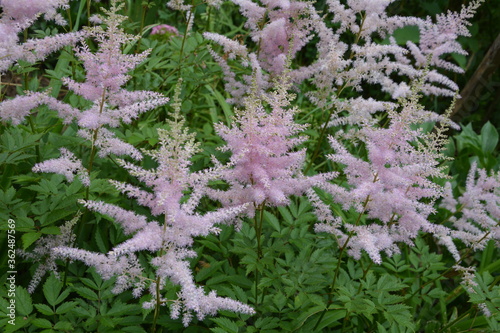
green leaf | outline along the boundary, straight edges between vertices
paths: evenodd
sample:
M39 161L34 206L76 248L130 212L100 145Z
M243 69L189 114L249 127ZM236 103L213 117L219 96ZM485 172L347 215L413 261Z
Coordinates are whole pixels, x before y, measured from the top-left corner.
M341 324L341 320L344 319L347 313L345 310L329 310L324 316L319 324L317 329L320 330L326 327L330 328Z
M62 282L60 282L53 274L49 276L49 277L43 286L43 292L48 304L54 306L58 304L57 300L59 295L62 288Z
M31 297L25 288L21 286L17 286L16 289L16 312L21 315L23 316L27 316L33 311L33 307Z
M264 211L265 220L273 227L273 229L280 233L281 229L279 221L273 214L267 211Z
M67 321L59 321L54 325L54 329L64 330L65 331L69 331L74 329L71 323Z
M37 318L33 320L32 319L32 324L36 326L36 327L43 328L52 328L52 324L49 320L41 318Z
M45 227L41 229L41 233L44 234L48 234L57 235L61 234L60 229L59 227L55 226L51 226L49 227Z
M88 288L84 287L73 287L76 292L82 297L89 300L94 300L92 301L98 300L98 296L95 292Z
M204 86L216 99L222 109L226 119L226 125L230 125L234 117L234 114L230 106L222 95L218 90L214 89L209 85L208 84Z
M226 333L238 333L238 331L239 329L237 324L233 321L227 318L221 317L219 318L212 318L211 320L216 323L219 327L224 329Z
M44 315L45 315L49 316L54 314L54 312L52 309L52 308L45 304L36 304L34 305L37 310Z
M23 249L24 250L25 250L43 235L39 232L30 232L22 235L21 238Z
M283 309L287 302L287 299L284 294L280 291L278 291L273 297L273 302L276 306L277 309L281 311Z
M494 126L488 121L482 128L481 131L481 147L483 151L484 152L488 153L492 153L495 149L497 145L499 140L499 136L498 132Z
M105 314L108 316L120 316L126 314L131 315L129 314L140 313L140 308L141 307L136 304L125 304L119 301L118 301L114 303L112 308Z
M66 302L62 304L56 309L56 313L59 314L63 314L68 312L77 306L79 304L76 302Z

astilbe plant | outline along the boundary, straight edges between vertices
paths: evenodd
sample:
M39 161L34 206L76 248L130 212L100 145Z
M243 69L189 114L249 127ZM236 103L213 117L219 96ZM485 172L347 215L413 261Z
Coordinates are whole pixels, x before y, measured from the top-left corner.
M63 78L63 82L76 94L90 102L91 106L87 109L79 110L43 93L36 93L29 96L58 111L66 123L76 121L79 127L78 135L92 143L88 171L91 171L96 152L102 158L110 154L121 155L128 155L137 160L142 159L142 154L133 146L117 138L114 132L105 127L118 127L123 123L129 123L143 113L167 103L168 98L159 93L150 91L128 91L124 86L130 78L127 73L137 67L148 55L149 51L131 55L122 53L122 46L135 41L137 37L125 33L120 25L126 18L117 12L124 6L117 1L113 1L110 10L105 10L105 14L99 17L103 25L87 28L87 35L95 39L99 46L98 50L94 54L83 40L82 46L75 49L77 57L81 60L86 71L86 78L84 82L77 82L70 78ZM63 156L57 159L46 161L35 166L34 171L49 171L67 175L68 171L66 162L67 156ZM55 166L62 165L59 172ZM17 112L16 117L21 116Z
M162 306L169 306L170 316L188 326L195 317L200 320L224 310L250 315L259 310L259 282L264 264L256 263L254 273L255 309L238 301L220 296L195 283L191 261L199 255L194 247L196 238L219 234L221 224L241 226L240 218L253 217L257 247L257 261L263 259L264 210L290 205L292 196L307 196L316 214L315 232L332 233L340 250L328 302L332 302L345 251L359 261L365 252L374 264L382 264L383 257L399 253L401 244L413 245L420 233L430 234L450 251L469 288L473 286L472 269L459 266L461 259L456 240L474 249L482 249L490 239L500 241L499 174L489 176L474 165L469 174L464 193L455 199L450 184L443 186L436 179L448 178L441 162L445 130L454 124L446 117L427 110L418 102L422 95L454 96L458 88L442 71L462 72L461 68L443 59L449 53L466 53L456 41L458 37L468 35L467 22L482 1L473 1L458 13L449 12L433 20L388 15L389 0L328 0L325 15L321 17L312 3L289 0L267 1L233 0L246 20L250 43L244 43L213 32L205 32L204 37L222 46L224 55L208 50L223 70L229 101L238 104L231 124L214 124L215 132L226 142L220 149L230 155L226 164L212 157L213 167L193 171L192 159L201 149L181 112L181 79L176 86L168 128L158 130L159 142L155 150L140 150L118 138L115 133L123 123L129 124L143 113L167 103L168 98L157 92L126 90L131 72L148 56L149 51L128 55L121 50L138 38L125 33L121 25L125 18L117 13L123 8L119 1L112 0L111 9L91 21L101 24L69 37L80 40L75 52L87 75L82 83L71 77L62 79L70 91L87 101L88 108L78 109L45 93L35 92L3 102L0 106L0 117L17 125L36 107L44 105L57 112L65 124L77 124L79 137L91 143L87 167L67 148L60 148L61 157L35 164L32 172L53 172L64 175L70 183L77 177L88 188L95 156L104 158L111 154L129 156L137 162L119 159L117 164L138 180L135 184L114 180L109 182L129 199L113 204L93 198L88 194L79 202L85 209L109 217L122 229L127 239L112 246L108 253L94 252L75 243L74 219L60 227L61 235L42 236L29 251L18 252L25 258L39 263L28 289L33 292L45 273L57 270L58 260L79 261L93 268L105 280L116 278L113 293L118 294L130 289L136 299L146 293L142 304L145 309L154 309L153 328L154 332ZM299 111L290 92L305 83L309 84L307 96L316 108L327 115L318 132L316 149L309 159L309 166L313 165L328 127L343 128L328 138L333 151L325 164L340 172L302 171L307 158L305 125L295 121ZM18 32L31 24L38 13L52 13L66 1L33 2L37 5L22 14L12 1L4 1L1 27L14 29L5 39L13 50ZM421 33L419 43L398 44L394 36L396 29L415 25ZM171 0L168 7L188 12L188 35L195 9L179 0ZM299 62L300 54L312 46L316 46L316 58L305 66ZM442 197L441 206L450 212L446 221L436 221L436 205ZM142 215L125 205L132 198L149 212ZM433 132L426 134L420 127L430 121L440 122ZM38 46L30 49L35 61L49 52ZM145 156L156 164L152 169L136 165ZM249 70L241 75L231 66L238 62ZM82 37L92 37L98 46L95 52ZM4 65L8 66L24 56L6 58ZM315 326L331 308L328 303ZM216 0L207 3L216 7L221 3ZM178 296L170 300L172 287ZM337 207L344 212L339 215L332 207Z
M89 209L109 216L122 226L125 234L130 235L130 239L116 246L107 255L64 246L53 248L53 254L58 257L81 261L96 268L97 272L105 279L117 276L114 292L119 293L128 288L133 287L133 295L139 297L146 287L153 297L142 305L146 308L155 308L155 321L158 316L159 307L170 303L171 317L175 319L183 315L183 322L187 327L195 313L200 321L208 315L215 315L218 310L227 310L248 314L254 313L252 308L234 300L218 297L214 291L206 294L203 288L195 284L188 259L197 255L191 248L195 237L208 235L219 231L215 224L224 223L229 224L234 223L236 217L244 211L245 205L222 208L201 214L196 211L200 201L207 191L209 181L219 178L221 173L219 167L195 172L190 172L191 158L198 150L199 144L194 141L194 133L189 133L180 114L180 104L174 103L175 110L169 130L159 130L159 149L145 152L159 164L156 168L149 170L121 160L120 164L152 190L146 191L130 184L112 181L118 190L137 200L139 204L149 208L151 213L159 221L148 221L146 217L113 205L98 201L86 200L81 203ZM152 252L150 263L156 270L152 280L145 268L140 266L135 255L140 252ZM169 300L161 296L168 280L180 286L177 300ZM190 191L188 198L184 195Z

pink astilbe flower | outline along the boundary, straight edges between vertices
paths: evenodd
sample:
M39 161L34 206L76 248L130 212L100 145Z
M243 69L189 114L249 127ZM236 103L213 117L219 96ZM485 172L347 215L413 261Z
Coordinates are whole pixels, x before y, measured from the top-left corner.
M105 128L101 128L98 133L93 144L100 149L98 155L102 158L108 156L109 154L122 155L126 155L130 156L136 160L142 160L142 155L139 150L132 145L125 142L117 138L115 134ZM88 140L91 141L94 139L91 132L83 129L78 131L79 136Z
M21 124L25 117L29 115L32 110L42 105L46 105L51 109L57 111L59 116L63 121L65 123L70 123L79 110L69 105L51 97L47 93L33 92L28 92L27 95L16 96L12 99L0 103L0 118L4 121L9 121L14 125Z
M67 9L69 0L1 0L0 5L2 11L2 15L0 19L0 73L5 71L13 64L20 60L31 62L42 60L51 53L59 49L64 46L74 44L84 36L84 32L67 33L50 36L40 39L30 39L24 43L20 43L18 35L25 29L32 25L39 16L44 15L45 20L54 20L57 24L62 25L66 24L65 20L56 10L60 8Z
M240 7L240 11L247 19L245 27L249 29L249 35L253 42L258 45L258 49L253 52L246 46L214 33L205 33L204 37L223 46L225 53L229 55L228 59L233 60L237 55L244 67L250 65L253 73L259 73L263 77L256 82L254 77L247 75L237 78L234 74L229 74L230 69L226 58L221 57L211 52L215 59L223 69L226 79L226 90L230 92L232 96L229 101L238 104L242 104L244 96L249 93L248 87L257 85L257 95L261 95L270 87L269 83L275 78L281 76L286 70L294 82L305 80L311 76L308 69L303 67L296 70L290 70L290 66L286 66L289 58L294 58L314 36L314 31L325 27L321 18L319 20L311 3L305 2L284 0L280 1L263 1L262 6L250 0L233 0Z
M133 55L123 54L122 49L123 45L133 41L138 37L126 34L120 26L125 17L116 13L124 6L117 0L112 0L110 10L104 10L106 15L99 16L105 27L99 26L88 28L85 34L95 39L98 44L97 52L92 52L86 43L82 41L82 46L76 48L75 53L82 62L86 72L86 78L84 82L77 82L70 78L62 78L63 83L76 94L81 96L91 102L91 106L87 109L81 110L76 109L44 93L33 93L26 96L19 96L0 105L0 117L5 120L11 120L13 124L19 124L31 109L43 104L57 111L66 124L76 120L81 129L78 133L82 137L91 141L94 146L100 148L99 156L104 157L112 153L118 155L127 154L137 160L142 158L140 152L129 144L122 141L104 127L119 127L121 123L130 123L141 114L167 103L168 98L159 93L148 91L129 91L122 87L130 80L129 72L138 66L148 56L149 51Z
M336 153L328 157L333 162L344 165L343 173L346 179L347 187L334 184L320 184L322 188L332 195L332 200L347 210L353 207L360 216L353 221L341 221L325 214L325 207L316 200L312 202L323 222L316 227L316 231L328 231L338 238L340 247L346 244L349 254L359 259L362 250L366 251L372 260L377 263L381 263L381 252L391 255L399 251L396 244L400 242L411 244L413 239L417 237L419 231L429 232L439 238L448 236L449 232L446 228L429 222L429 216L435 212L433 204L442 194L442 188L433 182L431 177L446 178L438 164L441 157L439 150L443 143L442 137L431 135L427 137L419 130L411 128L412 124L419 123L425 116L420 119L416 118L414 109L418 107L418 96L414 94L410 99L402 102L402 110L399 114L394 110L388 110L391 122L388 128L366 127L360 130L359 137L368 152L367 160L354 156L337 140L331 137L330 142ZM359 223L366 218L366 223Z
M60 234L56 235L47 235L43 236L37 240L33 249L29 252L24 250L18 249L17 252L21 257L28 259L34 262L39 263L27 289L29 293L33 293L43 277L48 272L53 272L57 277L58 275L57 265L55 261L57 259L51 249L61 246L71 246L76 238L76 236L72 231L73 227L75 226L82 214L79 211L76 216L71 220L66 222L64 225L60 227Z
M157 300L162 298L157 292L157 283L160 289L164 289L166 279L180 286L179 298L175 303L171 314L173 318L177 318L182 308L183 322L187 327L194 313L200 320L209 315L213 315L220 309L250 314L254 313L253 309L239 302L217 297L214 291L207 295L202 288L196 286L187 260L197 254L191 248L194 237L203 236L220 231L215 224L222 223L234 223L237 216L245 210L245 205L223 208L202 214L195 211L202 197L206 194L209 181L220 178L222 170L216 168L195 172L190 172L191 158L198 150L198 144L194 139L194 133L189 133L183 126L185 121L180 117L179 85L174 98L174 120L169 122L170 130L159 129L160 149L153 151L144 151L158 163L158 167L154 169L145 169L120 159L119 163L151 190L147 191L125 183L112 182L121 191L148 208L153 216L162 218L155 221L148 221L146 217L110 204L90 200L81 202L89 209L111 217L124 228L125 234L132 235L129 239L113 248L107 255L66 247L58 247L55 251L58 256L83 261L88 265L96 267L98 273L107 279L113 276L118 276L115 292L120 292L132 286L134 296L139 297L144 289L149 289L153 295L151 300L144 303L144 307L158 307ZM156 269L156 282L151 284L135 256L140 251L156 252L158 256L153 256L151 263ZM189 198L185 197L189 191Z
M280 206L289 204L289 195L300 195L306 192L314 183L333 176L333 174L311 177L305 177L301 171L305 157L305 150L294 151L295 147L306 140L306 136L298 136L306 126L295 123L294 116L299 109L290 107L290 101L293 97L286 90L290 87L284 80L277 85L277 90L265 97L265 102L270 106L270 112L266 110L263 101L253 96L246 98L244 102L244 109L234 111L236 115L231 129L221 123L216 125L216 131L227 143L221 150L231 152L230 168L223 173L222 177L231 187L225 191L212 191L211 196L218 199L226 206L239 205L245 203L253 203L249 206L248 215L253 216L255 207L262 205Z
M88 29L88 34L99 42L99 48L94 54L85 43L75 50L78 58L82 61L86 71L86 80L82 82L77 82L69 78L63 80L69 89L93 103L92 107L83 111L75 116L80 127L95 130L105 125L113 127L118 127L121 121L129 123L140 114L167 103L169 99L158 93L147 91L128 91L122 88L130 78L128 73L139 65L148 55L149 51L130 55L122 53L122 46L138 38L125 33L119 24L126 18L116 13L124 6L114 0L109 11L105 10L106 15L100 17L106 27L98 26Z
M64 148L60 148L61 157L54 159L48 160L37 164L32 168L33 172L50 172L60 174L66 177L67 181L72 182L76 174L84 186L90 186L90 179L87 170L83 166L81 161L71 152Z
M441 207L445 208L453 214L450 219L452 231L451 236L455 239L459 239L466 245L475 250L482 250L490 240L495 240L500 247L500 173L494 174L488 176L484 169L478 169L475 163L471 166L467 179L464 193L455 199L451 189L451 185L447 182L444 198Z

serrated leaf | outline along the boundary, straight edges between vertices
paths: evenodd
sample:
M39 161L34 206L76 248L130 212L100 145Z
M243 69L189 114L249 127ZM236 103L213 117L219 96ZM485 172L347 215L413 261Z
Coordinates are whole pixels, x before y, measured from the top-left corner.
M87 278L80 278L80 281L86 285L87 286L93 289L98 290L99 288L96 283L92 280Z
M67 321L59 321L54 325L54 329L62 330L67 331L73 330L74 329L71 323Z
M227 318L221 317L217 318L211 318L212 321L216 323L219 327L224 329L226 333L238 333L239 328L237 324L233 321Z
M41 318L35 318L37 319L33 319L31 323L35 326L41 328L52 328L52 324L49 320Z
M59 314L63 314L68 312L77 306L79 304L76 302L66 302L62 304L56 309L56 313Z
M284 294L280 291L278 291L273 297L273 302L276 306L277 309L281 311L283 309L287 302L287 299Z
M16 292L15 290L16 298L16 312L21 315L24 316L28 316L33 310L32 300L30 295L26 289L24 287L20 286L16 286Z
M264 212L265 219L272 227L272 228L278 232L282 231L281 230L280 224L278 219L272 213L265 211Z
M38 311L44 315L45 315L49 316L54 314L52 308L45 304L35 304L34 306Z
M43 286L43 292L48 304L54 306L58 304L57 300L61 290L62 286L62 282L59 281L54 275L50 275L47 280Z
M116 326L116 324L115 320L112 319L114 318L105 317L107 316L102 316L100 319L100 324L104 325L104 326L112 328Z
M112 308L105 314L108 316L119 316L125 314L136 314L140 312L140 308L141 307L136 304L125 304L121 302L118 301L114 303Z
M82 307L78 306L71 309L70 309L72 313L73 313L81 317L91 317L92 315L88 310Z
M61 292L56 301L56 304L59 304L65 300L70 293L70 289L68 287Z
M60 220L64 220L67 217L74 214L75 213L71 210L65 209L57 209L59 210L50 211L49 213L43 221L41 221L43 226L51 224Z
M42 236L42 234L38 232L30 232L22 235L21 238L23 249L24 251Z
M92 301L98 300L98 296L95 292L88 288L84 287L73 287L74 290L82 297L89 300L94 300Z
M216 244L213 242L209 240L200 240L199 242L204 246L216 252L222 252L220 247Z

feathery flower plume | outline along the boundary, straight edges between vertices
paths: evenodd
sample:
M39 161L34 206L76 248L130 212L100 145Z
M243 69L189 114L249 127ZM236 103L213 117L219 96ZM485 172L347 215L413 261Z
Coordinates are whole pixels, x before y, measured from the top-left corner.
M112 0L110 10L104 10L106 15L100 17L106 28L99 26L88 29L88 35L96 39L99 45L98 49L94 54L84 41L81 47L76 49L76 55L81 59L86 70L86 80L82 82L77 82L69 78L62 79L64 83L77 94L92 102L92 107L81 111L61 102L54 98L42 93L37 93L9 101L7 106L22 101L28 102L15 114L0 105L0 115L11 118L14 123L19 123L22 116L28 113L28 109L43 104L59 111L59 115L67 122L76 119L80 128L78 135L92 142L93 147L99 148L99 156L104 157L110 154L128 155L137 160L142 159L142 154L133 146L120 140L114 133L105 128L105 126L118 127L121 122L129 123L140 114L167 103L168 99L159 93L148 91L128 91L122 87L131 78L127 73L134 68L147 57L149 52L132 55L123 54L121 50L123 45L138 38L125 33L120 26L125 17L117 13L123 7L123 3L119 4L119 0ZM35 166L36 172L45 171L62 173L71 181L67 165L69 160L76 164L74 155L69 156L66 152L61 159L50 160Z
M43 236L36 241L35 246L30 252L19 249L16 251L20 256L39 263L32 279L27 289L29 293L33 293L43 277L48 272L53 272L57 277L58 275L57 265L55 261L58 258L53 254L52 249L61 246L72 246L73 243L76 237L72 230L78 221L82 214L79 211L76 216L72 220L68 221L62 226L60 228L60 234L56 235L49 235Z
M247 20L245 26L253 43L238 42L210 32L203 34L206 38L222 46L225 57L210 52L225 73L226 89L231 95L227 102L241 105L245 96L251 94L252 78L245 74L237 74L232 68L235 54L243 67L250 65L250 55L254 55L256 63L252 67L252 71L259 70L263 79L259 81L259 97L272 87L273 77L283 74L286 57L290 56L294 63L290 75L294 84L299 84L307 80L309 87L314 87L307 95L314 104L331 113L328 126L349 124L362 126L376 123L375 113L382 111L381 106L376 104L388 100L392 103L411 94L409 82L425 75L426 82L422 85L422 92L427 95L455 96L459 87L440 70L462 73L460 67L444 59L445 55L452 53L466 54L456 39L461 36L468 36L467 23L483 0L474 1L457 13L451 12L437 16L437 20L388 15L388 7L393 0L327 0L327 16L321 16L310 3L290 0L272 0L259 3L251 0L233 0ZM396 40L394 33L396 29L413 26L420 30L420 42L407 42ZM299 51L309 44L314 44L317 54L311 63L304 65L293 61ZM375 86L380 91L378 99L359 97L367 86L372 93ZM327 25L324 18L332 16L332 24ZM348 39L355 40L351 45L344 43Z
M306 140L305 136L299 136L306 126L295 123L294 118L299 109L290 106L290 101L294 97L286 91L290 87L287 76L283 76L281 80L276 86L276 90L261 99L251 95L244 100L244 109L236 109L234 122L231 128L220 123L216 125L216 131L227 143L221 150L231 152L230 168L223 173L222 178L231 187L226 191L213 190L210 195L223 203L226 207L248 203L252 203L248 208L248 215L253 216L255 207L264 204L274 206L280 206L288 204L290 195L302 195L314 184L334 176L334 174L326 174L313 177L305 177L301 171L305 157L305 150L294 151L295 147ZM270 111L266 110L265 104L269 105Z
M64 148L60 148L61 156L60 158L48 160L37 164L33 167L33 172L51 172L63 175L65 176L68 182L72 182L76 174L84 186L90 186L90 179L87 170L83 166L81 161L71 152Z
M89 200L81 202L89 209L114 218L131 238L113 248L108 254L93 253L88 251L67 247L58 247L53 251L60 257L80 260L95 268L105 279L118 275L115 292L120 292L131 287L135 288L133 293L137 298L148 285L142 268L136 258L134 253L142 251L156 252L157 256L152 258L151 263L156 269L156 282L149 285L149 289L153 295L152 300L143 304L144 308L157 307L164 304L156 304L161 295L157 295L157 286L161 291L165 286L166 279L180 286L179 298L172 307L171 316L177 319L183 312L183 322L187 327L194 313L201 320L208 315L213 315L221 309L249 314L253 314L253 309L239 302L219 297L213 292L206 295L202 287L196 286L187 260L197 254L189 248L193 245L193 238L219 232L216 223L231 223L246 209L244 205L220 209L202 214L195 211L200 201L207 191L208 181L220 178L221 170L216 168L195 172L190 172L191 158L198 150L198 144L194 139L194 133L189 133L184 126L184 120L181 115L179 98L180 88L179 83L174 98L174 109L173 120L168 122L170 130L159 129L160 146L157 151L144 151L156 161L159 167L151 170L144 169L133 164L120 160L120 164L152 190L146 191L128 184L113 182L117 188L143 205L149 208L153 216L164 218L149 222L147 218L114 205ZM187 201L185 195L191 193Z
M25 29L32 25L39 16L44 15L45 20L53 20L60 25L67 24L61 15L56 10L60 8L67 9L69 0L1 0L0 5L2 12L0 19L0 73L5 71L19 60L24 60L30 62L34 62L42 60L51 53L67 45L74 44L84 36L85 32L63 33L47 37L40 39L30 39L24 43L20 43L18 35Z
M459 239L466 245L475 250L482 250L490 240L495 240L500 247L500 173L488 175L484 169L479 169L474 162L469 172L466 183L465 191L456 199L452 191L450 183L447 183L441 207L445 208L451 212L453 216L449 219L452 228L451 235L454 239Z
M412 129L412 125L422 123L427 118L418 102L418 91L422 84L422 81L413 88L413 94L408 99L400 101L402 109L399 113L392 109L387 110L390 120L389 128L364 127L359 132L359 139L364 145L368 153L368 159L364 160L355 156L337 140L330 136L330 142L336 153L329 156L331 161L344 165L343 173L346 177L347 187L334 184L321 184L320 187L330 193L334 202L340 204L346 211L353 206L360 216L354 221L341 221L325 212L325 206L316 199L313 204L322 222L316 226L316 231L325 231L334 234L339 240L339 245L346 244L349 254L356 258L360 258L362 250L366 251L372 260L377 263L381 263L381 252L391 255L400 251L396 244L400 242L411 244L420 231L429 232L439 238L448 236L449 232L446 228L429 222L429 216L435 212L433 204L442 194L442 188L432 181L431 177L446 178L438 164L441 157L440 148L445 143L440 135L425 136L419 129Z

